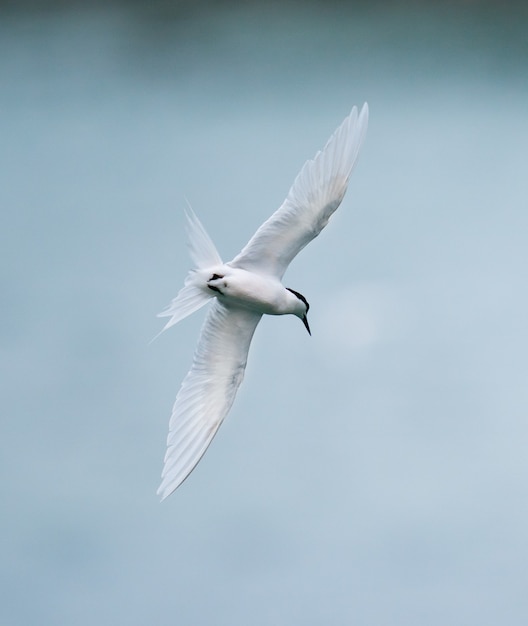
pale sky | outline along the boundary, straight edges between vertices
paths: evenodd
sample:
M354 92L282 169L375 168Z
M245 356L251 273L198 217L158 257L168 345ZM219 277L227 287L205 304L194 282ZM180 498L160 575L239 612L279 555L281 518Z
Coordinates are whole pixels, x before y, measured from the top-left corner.
M528 280L526 147L528 138L527 21L522 13L497 14L470 2L460 9L379 4L346 10L292 4L286 9L226 9L163 19L115 8L18 14L4 10L0 25L0 160L3 419L1 623L11 625L246 625L523 626L527 623L527 426ZM311 339L297 319L265 318L256 332L243 385L230 414L206 456L183 486L161 506L156 496L171 406L191 360L204 312L196 314L148 345L162 324L155 316L178 291L190 265L185 246L183 211L187 197L226 260L235 255L258 226L280 205L303 162L313 156L352 107L369 101L370 130L344 202L322 235L298 256L284 280L310 300Z

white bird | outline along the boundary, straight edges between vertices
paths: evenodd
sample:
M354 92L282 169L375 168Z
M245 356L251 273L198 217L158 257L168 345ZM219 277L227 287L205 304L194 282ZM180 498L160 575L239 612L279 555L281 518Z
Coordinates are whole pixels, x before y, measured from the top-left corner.
M243 378L251 339L262 314L278 315L293 314L300 318L310 334L307 318L309 304L303 295L282 285L281 279L292 259L313 239L319 234L342 201L367 128L369 108L365 102L359 114L356 106L329 139L325 147L303 166L282 205L257 231L240 253L231 262L223 263L212 241L191 208L186 212L190 254L195 266L189 273L181 290L159 317L171 317L163 331L214 299L203 326L191 369L184 379L172 410L161 484L158 490L162 500L172 493L188 476L202 457L231 407Z

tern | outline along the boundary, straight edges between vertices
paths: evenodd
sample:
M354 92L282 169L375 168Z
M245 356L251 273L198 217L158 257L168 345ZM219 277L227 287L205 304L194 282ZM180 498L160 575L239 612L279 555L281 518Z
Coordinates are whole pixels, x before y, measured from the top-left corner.
M211 239L190 207L186 213L190 255L195 267L188 273L183 287L160 317L170 317L162 332L194 312L207 303L213 301L203 326L191 367L182 384L172 410L161 484L157 492L163 500L177 489L201 459L230 409L243 378L251 340L262 315L294 315L301 319L307 331L311 334L307 318L309 303L302 294L282 285L282 278L291 261L325 226L342 201L366 131L368 122L368 106L365 102L360 112L356 106L331 136L324 148L304 164L282 205L260 227L239 254L231 262L223 263Z

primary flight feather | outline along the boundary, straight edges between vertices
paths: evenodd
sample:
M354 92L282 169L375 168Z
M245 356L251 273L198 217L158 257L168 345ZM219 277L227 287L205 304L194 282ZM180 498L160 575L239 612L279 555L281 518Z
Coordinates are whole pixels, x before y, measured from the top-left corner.
M281 279L291 261L326 225L343 198L367 128L368 106L364 104L359 115L356 106L330 138L325 147L303 166L281 207L261 226L240 253L231 262L223 263L211 239L191 209L186 213L190 252L195 268L189 273L181 290L161 316L170 318L163 331L214 299L207 315L194 356L192 366L183 382L172 410L161 484L157 492L163 500L181 484L199 462L231 407L244 374L250 342L262 314L280 315L293 314L300 318L310 333L307 317L309 305L303 295L282 285Z

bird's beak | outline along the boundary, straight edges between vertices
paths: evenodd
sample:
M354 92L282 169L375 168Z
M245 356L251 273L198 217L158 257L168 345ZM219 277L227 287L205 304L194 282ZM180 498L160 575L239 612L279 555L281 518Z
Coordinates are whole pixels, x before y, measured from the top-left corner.
M311 333L308 321L306 316L305 314L302 318L303 323L310 336L311 336Z

